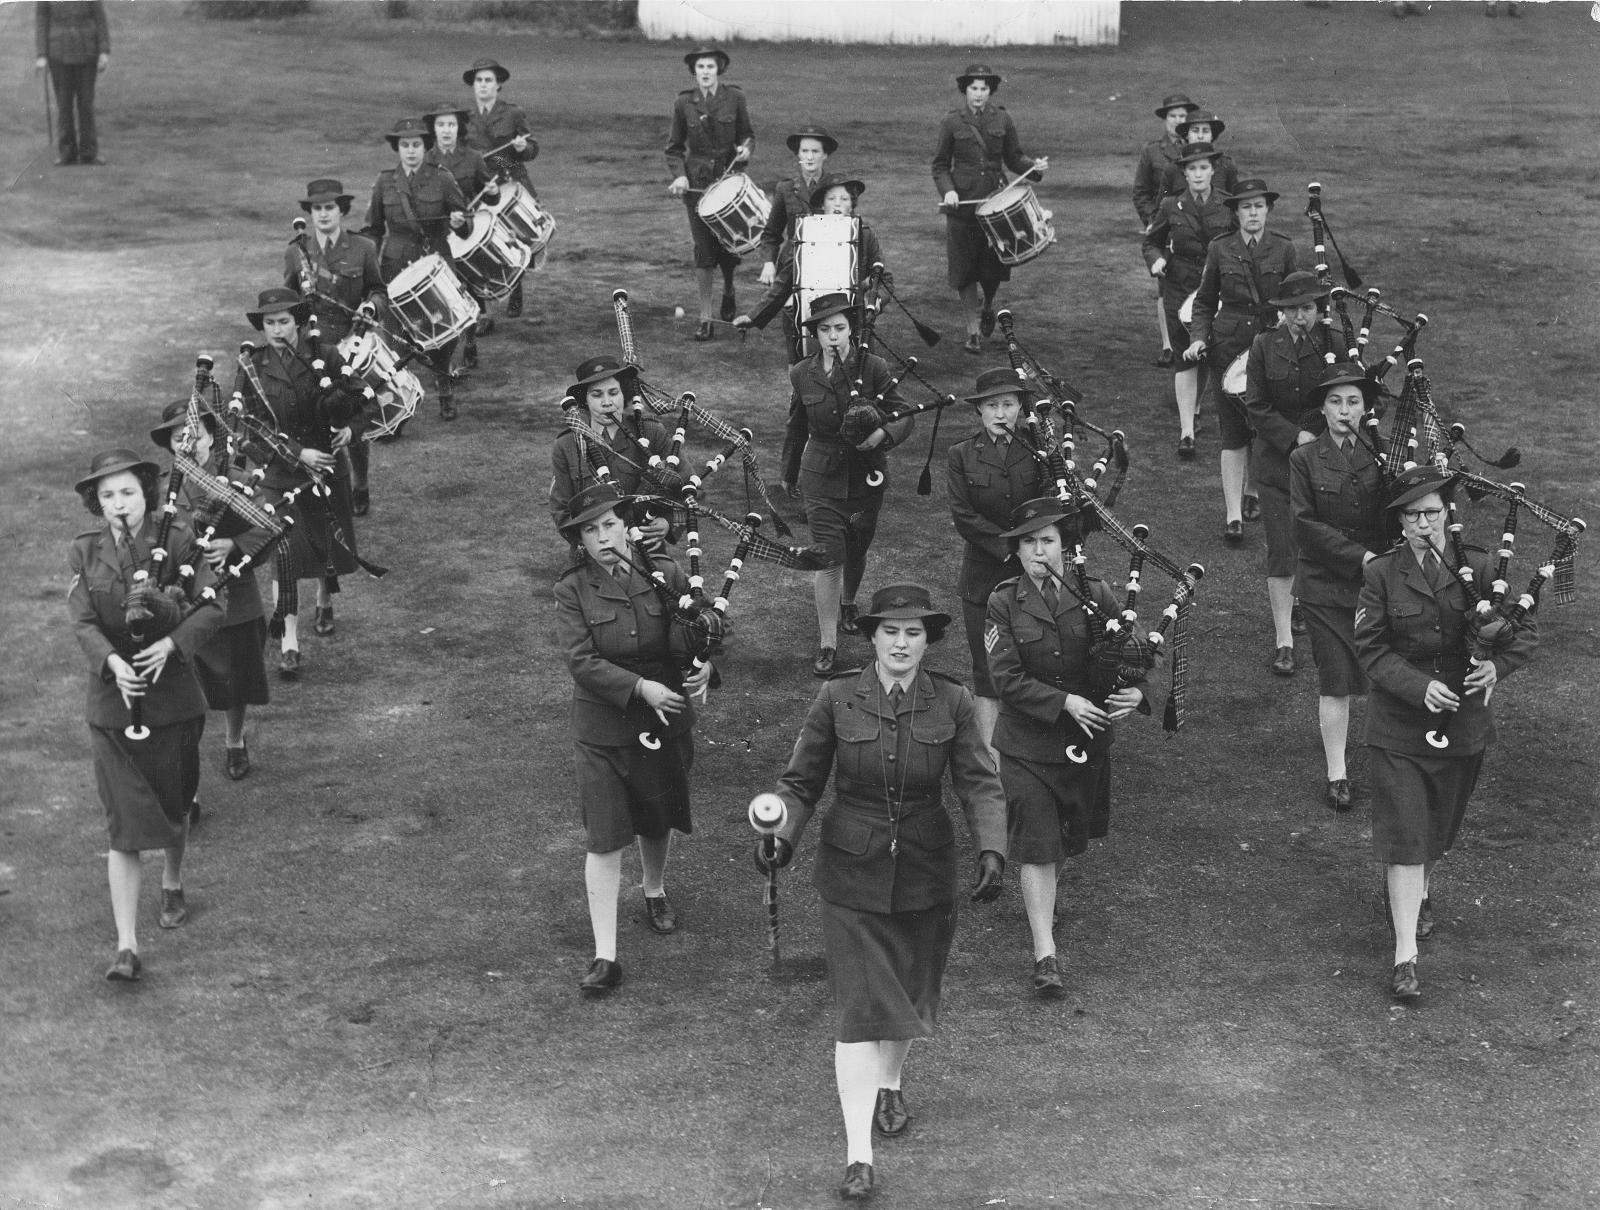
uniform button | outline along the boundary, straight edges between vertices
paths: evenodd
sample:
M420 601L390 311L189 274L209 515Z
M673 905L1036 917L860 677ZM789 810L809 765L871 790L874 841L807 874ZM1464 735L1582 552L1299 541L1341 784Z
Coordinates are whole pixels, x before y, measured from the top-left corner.
M887 725L889 730L893 731L897 729L897 724L893 722L889 722Z
M636 637L638 631L630 630L629 635L631 637Z
M1058 650L1051 653L1056 657L1060 657L1062 653Z
M887 755L887 760L891 763L896 762L896 755L891 753Z

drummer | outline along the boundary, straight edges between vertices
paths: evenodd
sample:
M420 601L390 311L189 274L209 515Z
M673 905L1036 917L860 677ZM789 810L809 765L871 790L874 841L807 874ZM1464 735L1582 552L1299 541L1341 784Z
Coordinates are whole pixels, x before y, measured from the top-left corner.
M398 156L398 167L381 171L376 181L367 213L365 231L380 241L379 271L385 283L390 285L405 267L429 254L438 255L448 267L452 259L446 227L463 228L466 222L466 201L453 176L445 169L425 163L426 152L435 143L431 129L419 118L401 118L385 137ZM436 377L442 420L454 420L457 414L449 368L456 341L452 339L427 354Z
M993 302L1000 283L1009 280L1010 268L997 259L977 221L975 203L998 191L1005 183L1002 168L1034 180L1042 176L1048 166L1047 157L1031 158L1021 151L1015 126L1005 108L991 101L1004 78L986 65L972 64L955 79L965 102L943 118L931 172L946 215L947 280L960 296L966 315L968 335L964 347L971 355L981 353L981 338L992 335L996 321Z
M806 284L797 282L796 241L790 238L779 255L783 266L753 314L739 315L733 321L736 327L763 329L776 314L783 313L790 365L798 363L804 355L804 341L795 329L792 317L793 309L800 304L797 288ZM823 177L808 200L812 214L854 216L859 198L867 191L864 182L837 173ZM854 253L858 276L866 277L872 266L884 263L882 249L876 234L866 220L858 220ZM856 322L861 323L863 308L876 302L852 290L857 305ZM892 285L892 277L885 271L882 278Z
M965 397L977 414L980 426L974 435L949 447L947 489L952 520L964 543L958 588L973 669L973 686L979 727L991 749L999 710L999 696L988 668L985 628L989 596L1000 582L1017 573L1008 541L1003 535L1016 508L1041 494L1038 462L1014 435L1022 408L1035 400L1032 390L1010 368L995 368L978 375L975 394Z
M500 89L512 73L491 57L478 58L462 75L463 81L473 88L473 104L463 133L466 146L483 154L491 174L505 173L536 198L526 165L538 157L539 145L533 137L525 112L521 107L499 98ZM523 307L522 282L520 278L507 299L506 317L520 317Z
M1277 295L1284 279L1296 270L1295 244L1287 235L1267 229L1268 217L1279 195L1257 177L1240 182L1235 193L1221 200L1234 213L1238 229L1210 242L1195 299L1190 334L1193 340L1183 354L1185 361L1198 362L1203 357L1211 373L1206 376L1218 419L1221 479L1225 509L1225 540L1232 544L1242 540L1242 520L1259 520L1262 508L1249 483L1251 432L1241 393L1231 393L1221 387L1226 370L1247 353L1256 335L1276 317L1268 300Z
M383 293L384 283L379 270L376 246L368 237L344 231L341 220L348 215L353 198L337 179L312 180L298 205L311 216L311 228L288 246L285 261L285 285L305 295L305 275L309 273L314 307L322 339L334 347L349 336L357 309L369 298ZM369 479L370 446L363 436L371 422L364 412L352 423L352 442L350 446L352 513L356 516L366 516L370 507Z
M1151 275L1160 281L1163 301L1167 309L1167 325L1175 348L1187 349L1192 343L1180 313L1189 294L1198 288L1209 242L1233 230L1234 218L1213 187L1215 149L1209 144L1193 144L1178 161L1184 168L1187 187L1184 192L1163 199L1141 245ZM1180 358L1174 368L1174 387L1180 426L1178 457L1187 462L1195 457L1194 423L1204 370L1204 363Z
M673 177L667 192L684 200L693 241L700 314L693 339L702 342L713 339L712 300L715 270L720 269L723 280L720 319L731 322L737 313L733 277L741 257L725 249L698 213L697 204L704 191L732 167L748 162L753 152L753 132L742 90L723 81L731 57L718 47L704 45L682 56L695 79L695 86L679 93L674 103L670 138L665 153Z
M434 146L426 152L425 163L445 169L455 180L460 191L470 202L482 195L497 200L500 188L483 157L475 150L460 143L460 135L470 118L470 111L442 101L422 117L434 135ZM488 315L488 301L478 297L481 312L476 325L467 331L462 341L462 367L469 369L478 366L477 336L486 334L493 329L493 319Z
M796 175L778 179L772 193L772 207L760 241L763 263L759 283L771 287L777 278L780 262L794 236L797 220L813 213L811 198L824 177L827 160L838 149L838 142L826 129L815 125L803 125L787 137L786 144L796 156ZM798 332L791 310L785 309L782 315L785 339L792 352L800 347ZM791 364L798 359L791 351Z
M575 382L566 388L566 399L574 402L577 417L602 439L581 438L570 426L559 434L552 446L553 475L549 495L550 514L558 531L577 551L567 521L573 498L600 479L597 461L607 467L607 477L625 497L658 490L676 498L678 485L663 477L667 473L642 470L648 456L643 447L656 452L668 447L668 435L663 425L652 416L627 416L626 409L639 390L637 369L612 357L600 356L581 361L575 372ZM658 552L673 538L669 510L659 506L652 510L640 502L636 508L644 548Z

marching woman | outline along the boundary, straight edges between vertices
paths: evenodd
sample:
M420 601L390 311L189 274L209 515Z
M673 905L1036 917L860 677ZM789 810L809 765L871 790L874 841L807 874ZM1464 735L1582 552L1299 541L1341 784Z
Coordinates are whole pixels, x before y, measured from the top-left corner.
M1326 804L1337 813L1350 811L1352 795L1346 761L1351 696L1367 696L1368 682L1356 653L1354 633L1355 612L1364 569L1385 548L1381 470L1372 452L1360 438L1360 427L1367 408L1367 383L1362 367L1347 363L1331 367L1318 386L1326 429L1312 442L1298 445L1290 454L1290 497L1298 555L1294 587L1306 621L1319 680L1319 728L1326 761Z
M1000 584L990 598L984 640L1001 710L994 736L1008 811L1008 849L1011 860L1021 864L1021 888L1033 946L1032 985L1037 993L1053 996L1063 989L1052 929L1059 876L1067 858L1085 853L1090 839L1107 836L1110 812L1112 723L1134 712L1151 713L1141 686L1121 687L1097 704L1090 684L1093 628L1086 610L1064 586L1067 549L1080 543L1076 507L1053 497L1041 497L1022 504L1012 515L1012 525L1003 535L1025 574ZM1078 588L1109 616L1118 614L1118 604L1102 580L1085 577Z
M447 228L465 226L467 202L450 171L425 162L425 154L434 143L434 135L421 119L403 117L385 137L397 154L398 167L381 171L375 184L365 220L364 233L380 243L380 270L384 283L391 284L405 267L427 255L438 255L448 266L452 260ZM454 420L457 416L449 367L456 340L450 340L427 354L437 382L441 420Z
M499 98L500 89L512 74L494 59L485 57L477 60L462 74L463 82L472 87L474 100L466 120L463 137L467 146L484 156L491 174L500 169L536 197L526 166L539 156L539 145L532 135L525 112L521 107ZM506 314L509 319L520 316L523 306L523 285L520 277L508 297Z
M664 426L651 415L629 416L624 411L638 392L637 368L604 355L581 361L575 372L576 381L566 388L566 397L578 402L579 415L591 430L603 437L602 444L565 428L552 445L553 474L549 496L550 515L559 533L577 547L567 524L572 499L598 479L596 459L608 467L608 478L624 496L671 486L646 478L645 465L650 452L661 453L670 443ZM652 513L636 503L634 509L644 545L653 551L672 540L670 512L659 507Z
M687 593L688 580L670 557L644 554L628 538L633 519L629 503L611 484L595 482L574 496L562 530L582 552L582 560L554 584L560 631L574 685L572 711L579 813L586 831L585 881L596 955L578 986L587 994L601 994L620 985L623 971L617 957L617 920L623 851L637 836L648 927L659 934L672 934L679 924L662 885L672 831L691 832L688 778L693 756L693 698L709 684L711 664L686 675L687 649L682 628L673 622L663 596ZM667 584L659 593L650 573L661 572ZM653 748L641 740L653 734Z
M1133 201L1141 226L1141 234L1147 232L1155 216L1159 203L1168 191L1165 182L1166 172L1183 153L1185 138L1177 132L1195 103L1183 93L1166 95L1154 112L1165 123L1163 136L1144 145L1136 171L1133 192ZM1158 282L1157 299L1158 324L1163 338L1162 350L1155 363L1160 368L1170 368L1175 357L1166 327L1165 309L1161 302ZM1182 186L1181 168L1176 170L1180 173L1178 187Z
M426 153L424 162L445 169L455 179L458 189L470 203L481 192L491 198L498 198L499 189L485 160L477 151L460 143L460 134L470 118L469 111L442 101L422 118L432 132L435 144ZM469 370L478 364L477 337L492 330L494 320L487 314L487 301L478 298L482 311L475 325L467 331L462 340L462 365ZM520 277L513 293L520 298L521 283Z
M316 476L324 479L323 489L301 494L294 507L295 523L288 538L289 580L316 579L314 630L320 637L334 634L335 625L331 597L339 577L359 568L350 487L344 459L362 403L360 395L342 389L336 353L321 348L335 385L324 392L302 332L311 305L285 287L260 292L257 309L246 314L253 327L267 336L268 345L251 349L236 378L235 391L242 396L248 413L275 436L270 441L259 433L245 440L245 451L264 472L263 486L277 492L287 491ZM278 673L283 680L297 680L301 668L297 612L284 597L289 587L274 582L274 621L283 625Z
M886 361L854 344L855 304L847 292L817 296L803 325L816 340L818 351L790 368L792 396L783 454L785 490L802 494L814 544L822 548L829 564L813 576L820 649L812 671L819 678L834 672L840 629L852 630L856 619L856 599L887 486L886 451L907 439L914 422L911 417L887 418L902 403ZM870 417L870 427L854 423L861 416Z
M194 667L204 693L208 709L225 713L225 769L230 780L242 780L252 770L244 732L247 706L269 704L269 692L263 649L269 633L258 584L254 571L228 581L223 596L223 621L220 628L194 653ZM195 529L215 521L215 534L204 548L204 558L218 580L235 554L253 556L269 542L271 534L228 511L217 512L190 477L183 484L184 505ZM175 438L180 448L192 441L191 459L211 476L227 473L225 453L215 445L217 419L209 409L201 411L201 432L187 432L188 399L170 403L163 411L161 424L150 432L152 442L171 452Z
M1183 192L1163 199L1143 240L1142 249L1151 275L1159 279L1169 332L1175 348L1187 350L1192 347L1189 331L1179 316L1185 299L1199 286L1209 243L1233 229L1234 217L1212 186L1216 153L1211 144L1193 144L1175 162L1183 167L1187 187ZM1190 461L1195 457L1194 422L1205 365L1186 353L1174 364L1174 387L1180 423L1179 458Z
M946 215L947 281L960 297L965 310L968 335L964 348L971 354L981 353L981 339L991 335L995 325L994 298L1001 282L1009 280L1010 268L997 259L976 219L976 206L961 203L980 201L1005 185L1004 170L1038 180L1048 167L1047 157L1031 158L1022 152L1014 122L1004 108L991 100L1004 78L987 66L974 63L955 79L964 100L961 106L949 112L942 121L931 172Z
M1297 572L1296 532L1290 507L1290 455L1297 445L1311 442L1320 423L1320 385L1328 372L1329 331L1320 321L1329 291L1312 272L1298 271L1285 276L1278 292L1267 300L1278 312L1277 326L1254 337L1247 360L1244 405L1254 437L1251 453L1255 483L1259 492L1267 552L1266 571L1268 598L1274 632L1274 656L1269 666L1275 675L1289 677L1295 673L1294 635L1295 631L1294 578ZM1230 544L1242 540L1242 528L1229 525L1225 535Z
M827 159L838 150L838 142L825 128L804 124L786 138L785 144L796 157L795 176L779 178L773 189L771 210L762 234L760 249L763 263L759 278L761 285L771 286L778 275L780 256L794 236L796 221L813 213L812 197L822 180ZM792 318L785 316L785 337L795 344L797 336Z
M1034 397L1011 369L991 369L977 376L976 393L966 398L979 416L980 431L948 448L947 487L952 520L964 543L958 587L972 663L974 692L980 727L991 748L1000 705L988 664L985 636L989 594L1016 570L1010 563L1013 545L1003 536L1017 507L1039 494L1039 467L1033 456L1014 436L1020 412Z
M943 975L957 922L958 862L954 830L941 798L945 773L962 805L979 860L973 899L986 902L998 897L1005 860L1004 801L992 758L979 728L971 694L960 682L921 668L929 645L941 639L950 621L920 585L896 585L878 589L859 625L874 647L875 661L863 670L829 679L813 701L777 790L789 812L770 859L758 843L757 868L786 865L832 774L835 800L821 823L813 877L822 906L823 938L836 1013L835 1071L847 1142L847 1172L840 1193L847 1200L864 1200L873 1194L873 1132L892 1138L904 1134L911 1120L901 1090L901 1072L912 1039L932 1036L938 1023Z
M1263 180L1251 178L1241 183L1237 192L1221 200L1233 212L1238 229L1209 242L1194 302L1190 333L1193 339L1182 357L1189 363L1204 361L1210 371L1207 378L1218 421L1220 445L1220 472L1225 508L1225 541L1242 532L1242 521L1260 518L1261 505L1249 482L1251 433L1242 393L1231 394L1221 388L1225 374L1234 360L1247 352L1258 333L1276 317L1270 300L1278 296L1282 283L1296 268L1295 246L1288 236L1266 229L1267 219L1279 193L1269 190Z
M1227 126L1220 116L1196 107L1176 126L1177 136L1184 146L1200 143L1216 145ZM1232 156L1219 150L1216 161L1214 186L1224 194L1233 194L1240 178ZM1169 161L1164 167L1162 175L1162 195L1182 192L1187 185L1182 169Z
M98 453L75 489L89 512L103 522L76 537L69 552L72 577L67 603L76 637L88 661L87 714L96 780L109 831L108 878L118 949L106 979L133 982L141 973L137 927L142 851L163 849L161 928L178 928L188 919L181 875L190 815L200 776L199 746L207 705L192 666L193 656L223 622L222 608L199 595L215 581L184 520L174 519L166 535L167 566L193 568L193 577L163 591L154 585L161 564L152 557L161 537L156 519L159 467L124 448Z
M747 163L753 153L754 135L742 89L722 80L731 62L729 54L717 47L707 46L693 49L682 58L695 78L695 87L681 91L674 101L669 142L664 152L673 177L667 192L684 200L692 239L699 303L699 320L692 339L702 342L713 339L712 304L715 271L720 269L724 283L719 315L723 321L733 321L736 311L733 275L741 257L725 249L697 212L697 203L706 189L735 165Z
M1538 638L1530 615L1502 650L1480 662L1469 659L1468 603L1465 591L1441 558L1454 480L1433 466L1417 466L1399 474L1386 501L1388 517L1398 523L1401 542L1367 564L1355 618L1355 644L1371 685L1366 734L1372 779L1374 850L1385 867L1387 896L1395 940L1392 992L1397 999L1414 1000L1419 996L1417 940L1435 931L1429 889L1433 866L1452 848L1495 730L1489 699L1498 683L1528 661ZM1482 550L1465 551L1479 584L1491 583L1490 559ZM1430 745L1427 734L1446 729L1448 747Z
M736 316L735 327L753 326L762 330L777 314L784 313L790 365L798 363L804 355L803 341L790 316L801 301L797 288L804 284L796 280L796 240L789 238L778 255L780 266L767 292L752 314ZM810 197L811 214L822 215L854 216L859 199L866 190L864 182L838 174L830 174L822 179ZM855 243L856 264L861 268L860 277L866 277L883 259L881 245L872 227L863 219L858 221ZM876 301L862 296L862 292L852 289L857 304L856 319L861 322L862 308ZM892 276L885 271L882 278L892 286Z

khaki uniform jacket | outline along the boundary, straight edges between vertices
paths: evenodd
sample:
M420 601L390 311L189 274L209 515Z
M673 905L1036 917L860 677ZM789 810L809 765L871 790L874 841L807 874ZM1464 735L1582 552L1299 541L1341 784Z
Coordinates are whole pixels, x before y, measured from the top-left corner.
M44 57L54 64L69 65L96 63L100 54L109 54L111 49L108 24L104 4L97 0L54 0L35 4L35 57Z
M972 693L958 682L920 669L896 711L873 665L825 682L810 707L777 790L789 809L789 819L779 834L796 846L832 775L835 801L822 820L813 880L822 900L856 910L884 913L928 910L951 904L957 895L958 855L953 824L943 805L942 780L947 769L976 850L1006 854L1006 808L996 766L978 727Z
M1133 202L1141 222L1147 229L1154 218L1161 199L1170 191L1164 185L1167 167L1176 167L1174 161L1182 154L1183 142L1164 134L1162 138L1147 142L1141 152L1134 179ZM1187 187L1180 177L1180 189Z
M425 153L424 162L444 169L454 178L460 191L469 201L493 179L493 175L483 156L476 150L458 143L451 152L445 153L437 145Z
M604 746L632 745L643 730L674 737L692 730L695 716L692 701L683 712L671 716L665 729L654 712L634 695L641 678L655 680L681 692L687 648L681 627L673 623L667 607L647 576L633 569L625 586L586 555L581 563L554 584L560 636L574 684L571 712L573 736L582 743ZM688 591L688 580L670 557L655 555L651 564L665 575L675 597ZM636 549L635 560L645 557Z
M267 398L263 402L241 368L233 388L242 395L249 413L272 427L285 443L293 459L282 457L261 441L247 438L243 448L252 461L265 469L265 485L279 491L288 490L305 479L298 455L305 447L331 453L332 431L355 423L362 415L362 395L339 389L346 377L340 372L344 361L330 343L324 340L322 350L328 376L335 385L325 393L310 365L310 349L282 353L268 346L259 346L249 354ZM351 380L364 386L358 375Z
M148 515L135 537L138 556L124 553L122 562L109 526L103 524L74 538L69 557L72 577L67 600L74 632L88 663L86 719L91 727L124 728L132 719L106 661L113 652L129 658L137 649L125 623L124 599L138 569L156 575L150 554L159 528L155 514ZM192 664L193 653L223 624L223 610L216 602L202 603L167 636L152 635L146 641L169 636L176 646L159 679L150 686L142 701L143 723L155 728L206 714L206 701ZM195 573L185 594L192 605L215 580L186 522L178 517L169 530L168 549L175 566L192 566Z
M1024 173L1035 161L1021 150L1015 125L1004 107L991 102L976 114L965 104L947 113L941 122L932 168L933 182L940 197L953 189L962 200L982 198L997 191L1005 180L1003 168L1014 174ZM976 222L975 207L962 207L956 216Z
M527 148L519 154L512 147L496 152L493 158L497 164L502 164L518 183L531 184L525 164L534 161L539 153L539 145L532 135L524 109L498 97L486 115L474 99L469 105L470 113L461 140L465 145L481 155L521 135L528 138Z
M1377 463L1366 447L1358 442L1347 456L1325 430L1314 442L1296 447L1290 454L1290 497L1298 559L1293 594L1304 602L1354 609L1362 583L1363 558L1367 552L1382 552L1388 545L1383 532L1381 474Z
M1178 304L1199 286L1209 244L1234 229L1233 212L1221 202L1222 194L1214 188L1204 204L1188 191L1162 199L1154 220L1142 243L1142 250L1148 267L1165 255L1167 263L1161 282L1162 298Z
M1069 743L1092 755L1107 751L1114 741L1114 727L1108 727L1092 738L1065 710L1068 693L1090 698L1090 626L1086 613L1065 588L1059 590L1058 610L1053 617L1045 598L1029 576L1023 575L1001 583L990 597L985 637L990 673L1001 702L994 737L996 751L1036 763L1067 764L1066 747ZM1107 585L1099 579L1089 578L1093 599L1114 616L1120 608ZM1150 714L1149 690L1140 685L1145 695L1138 712Z
M358 308L367 297L384 292L384 284L379 268L376 245L364 236L342 231L325 251L314 231L308 231L303 244L298 240L287 247L285 262L285 286L302 292L301 269L303 264L309 265L314 290L319 297L312 299L323 340L332 347L349 334L352 324L350 312ZM324 297L332 300L336 305L323 301Z
M1301 431L1315 431L1322 423L1320 412L1311 402L1317 384L1326 371L1327 330L1317 324L1298 348L1286 325L1258 335L1252 343L1247 361L1247 380L1244 401L1250 423L1255 432L1253 476L1259 483L1285 490L1289 488L1289 457Z
M569 429L562 432L552 445L552 480L547 501L552 519L559 529L571 498L583 488L595 482L595 471L583 455L577 434ZM606 459L613 481L624 496L638 492L643 473L636 464L644 464L648 457L641 449L638 439L633 435L634 423L630 417L625 426L619 425L608 447L623 457ZM644 416L638 430L653 452L664 453L670 444L664 425L652 417Z
M380 270L385 283L391 282L404 267L430 253L438 255L448 263L453 259L448 241L450 212L466 210L466 200L452 175L441 167L424 163L408 176L398 168L383 170L375 183L363 231L380 243Z
M1426 742L1425 735L1448 719L1449 755L1470 755L1483 751L1496 736L1492 708L1484 704L1482 693L1462 697L1462 707L1452 716L1430 713L1423 703L1428 683L1437 678L1459 694L1468 668L1467 601L1464 589L1451 577L1435 595L1409 546L1398 546L1367 564L1355 619L1355 638L1358 654L1373 690L1368 699L1365 743L1394 752L1437 757L1441 753ZM1494 657L1496 672L1501 681L1527 662L1537 644L1536 624L1530 616L1507 649ZM1484 551L1468 548L1467 555L1480 584L1489 584L1490 560Z
M1276 322L1276 310L1265 302L1279 293L1283 278L1296 269L1296 251L1290 237L1270 230L1264 231L1253 247L1247 247L1243 236L1237 231L1212 241L1208 247L1189 328L1191 338L1206 342L1209 363L1220 371L1249 347L1256 336Z
M871 451L861 452L843 438L839 429L850 404L850 383L843 373L833 375L823 369L821 350L790 367L792 396L783 454L784 482L797 483L806 496L841 500L860 499L887 491L888 480L877 487L868 487L866 477L873 464L872 458L903 442L913 427L914 417L903 417L885 426L889 439ZM892 375L885 360L870 352L863 358L861 395L871 400L884 391ZM888 392L880 407L891 410L904 404L897 389ZM853 371L860 355L853 349L845 358L845 366Z
M763 262L778 265L780 250L793 241L796 221L813 213L808 200L825 173L819 173L816 181L808 182L801 176L779 179L775 185L771 197L772 204L769 219L762 233L760 249ZM871 262L866 262L864 268L870 268Z
M733 160L736 149L754 136L744 95L737 86L722 81L708 98L696 87L679 92L674 102L669 143L665 150L669 170L674 177L686 176L691 190L701 191L717 179Z
M1011 510L1040 494L1038 463L1019 441L1012 439L1000 446L982 429L975 435L950 446L947 457L947 492L953 523L965 543L957 590L962 601L983 606L998 583L1017 573L1006 540L998 536L1010 527Z

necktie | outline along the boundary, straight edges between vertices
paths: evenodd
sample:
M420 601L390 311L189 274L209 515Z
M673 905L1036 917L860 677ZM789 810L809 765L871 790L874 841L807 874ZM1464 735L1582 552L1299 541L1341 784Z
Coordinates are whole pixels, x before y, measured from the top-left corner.
M1340 448L1347 457L1353 453L1353 443L1351 439L1347 438L1341 442Z
M617 427L610 425L606 425L603 431L605 441L609 444L613 443L617 433Z
M1436 593L1441 588L1443 580L1443 571L1440 561L1436 552L1430 549L1424 557L1423 566L1424 574L1432 590Z
M1052 617L1056 616L1059 611L1059 595L1052 581L1046 581L1042 588L1042 595Z
M1253 250L1256 246L1257 240L1253 237L1246 240L1246 248Z
M895 683L890 692L890 699L891 705L895 713L898 713L902 704L904 697L904 689L899 683Z

